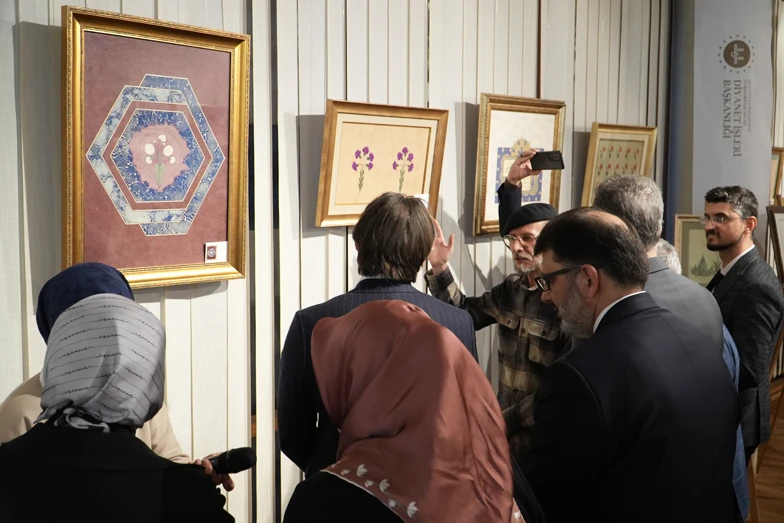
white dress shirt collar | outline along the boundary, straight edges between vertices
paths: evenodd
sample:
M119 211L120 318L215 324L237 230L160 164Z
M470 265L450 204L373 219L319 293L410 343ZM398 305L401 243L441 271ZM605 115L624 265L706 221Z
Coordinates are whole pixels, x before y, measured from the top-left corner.
M616 300L603 309L603 310L596 319L594 323L593 329L594 333L597 329L600 323L603 318L611 308L620 302L632 296L638 295L643 293L645 291L639 291L627 295L620 298Z
M737 262L741 258L745 255L752 251L755 247L753 244L752 246L740 254L732 260L725 266L722 267L720 271L725 277L731 269Z

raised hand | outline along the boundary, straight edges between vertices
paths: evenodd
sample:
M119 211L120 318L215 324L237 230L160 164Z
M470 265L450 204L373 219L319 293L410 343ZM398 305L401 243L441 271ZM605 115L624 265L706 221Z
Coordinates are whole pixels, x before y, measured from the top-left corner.
M433 270L434 274L439 274L447 270L449 260L454 250L454 234L450 235L448 242L445 240L443 232L437 220L433 219L435 230L435 239L429 255L428 260Z
M535 156L536 152L532 150L528 150L523 152L519 158L514 163L510 169L506 179L509 183L517 187L525 177L537 175L543 171L539 170L532 170L530 160Z

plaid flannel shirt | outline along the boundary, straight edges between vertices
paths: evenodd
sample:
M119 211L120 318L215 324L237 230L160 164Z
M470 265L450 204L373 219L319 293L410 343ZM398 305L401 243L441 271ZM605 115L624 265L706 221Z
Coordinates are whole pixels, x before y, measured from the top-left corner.
M512 275L480 297L466 297L460 290L449 269L438 275L434 275L432 269L425 274L429 288L434 297L468 311L473 318L475 329L479 330L494 323L498 324L499 387L498 398L503 413L512 454L518 458L528 442L533 421L533 414L536 395L547 368L571 347L570 337L561 333L560 322L553 304L541 302L541 292L537 289L528 287L525 280L518 274Z

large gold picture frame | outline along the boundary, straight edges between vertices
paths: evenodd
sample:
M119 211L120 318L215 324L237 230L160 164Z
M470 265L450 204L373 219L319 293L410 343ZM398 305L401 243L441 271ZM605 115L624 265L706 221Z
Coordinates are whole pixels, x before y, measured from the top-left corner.
M657 133L657 127L628 126L593 122L584 177L581 206L592 206L596 186L608 177L618 175L634 175L652 177L652 169Z
M683 275L705 287L720 268L722 263L717 252L708 250L700 215L675 214L675 239L674 246L679 256L681 262Z
M475 235L487 235L499 232L497 189L505 180L511 166L524 150L546 151L562 149L566 106L565 102L489 94L482 93L480 105L473 231ZM537 203L548 203L557 209L560 195L560 170L546 172L524 179L522 183L522 204Z
M120 269L134 289L242 278L246 272L248 112L249 98L250 36L120 14L65 6L63 12L63 267L89 260L106 263Z
M327 100L323 139L315 225L319 227L352 226L356 223L367 204L384 192L397 192L411 196L419 196L426 202L431 215L435 218L438 202L441 174L447 131L448 111L439 109L384 105L334 100Z

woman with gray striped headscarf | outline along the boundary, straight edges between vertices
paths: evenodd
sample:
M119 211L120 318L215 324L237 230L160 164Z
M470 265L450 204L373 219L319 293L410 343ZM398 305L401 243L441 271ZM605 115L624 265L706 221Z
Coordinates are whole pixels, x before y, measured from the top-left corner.
M143 522L194 521L227 522L235 520L223 510L225 499L215 488L201 466L177 464L158 456L134 435L134 431L153 417L163 405L165 336L163 325L152 313L128 298L114 294L96 294L81 300L60 314L51 328L42 375L43 391L39 420L43 420L22 436L0 446L0 459L9 473L0 476L0 522L56 521L66 518L82 521Z

